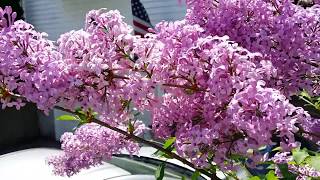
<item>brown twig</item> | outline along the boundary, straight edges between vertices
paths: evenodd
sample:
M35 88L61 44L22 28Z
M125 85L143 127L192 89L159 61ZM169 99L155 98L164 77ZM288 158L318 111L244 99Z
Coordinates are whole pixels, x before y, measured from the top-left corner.
M198 91L202 91L207 92L207 90L200 88L196 86L192 86L182 85L172 84L166 83L161 85L164 85L162 86L171 87L180 88L188 90Z

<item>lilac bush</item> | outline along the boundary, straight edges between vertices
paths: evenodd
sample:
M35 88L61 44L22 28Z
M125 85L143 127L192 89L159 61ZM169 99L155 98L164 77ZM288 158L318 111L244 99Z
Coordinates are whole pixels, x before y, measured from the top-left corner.
M48 159L48 163L54 166L54 174L70 176L85 168L97 165L124 150L134 154L138 152L141 143L156 147L171 157L179 160L213 179L217 178L215 174L217 169L231 175L242 165L252 168L261 163L271 162L279 166L275 174L284 177L288 174L283 172L282 164L289 164L288 172L298 174L294 177L301 178L319 176L320 168L305 157L303 161L291 162L289 158L296 158L296 151L302 144L296 137L301 136L319 145L319 121L303 108L291 104L291 97L303 92L316 98L320 93L320 8L317 1L312 7L304 8L289 1L265 0L187 0L188 9L185 19L177 22L161 22L144 37L132 35L132 28L126 24L118 11L92 10L87 14L84 29L71 31L61 35L57 42L52 42L46 39L46 34L35 31L33 26L23 21L14 21L15 15L9 7L0 10L0 97L2 108L15 106L18 110L26 102L34 102L42 111L47 112L55 107L74 113L81 126L73 133L66 133L61 139L64 155ZM140 137L147 129L136 114L146 111L152 112L152 130L156 138L163 140L175 138L170 149L162 147ZM284 160L261 153L261 148L279 146L278 150L286 155ZM315 152L307 156L316 160L319 155ZM320 102L307 101L320 109Z

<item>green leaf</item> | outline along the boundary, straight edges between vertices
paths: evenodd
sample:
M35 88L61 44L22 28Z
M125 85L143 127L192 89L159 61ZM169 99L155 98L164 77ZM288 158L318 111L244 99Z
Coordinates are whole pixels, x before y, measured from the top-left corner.
M319 171L320 171L320 156L312 156L310 159L309 164L314 168Z
M266 176L266 178L265 176L266 180L278 180L278 178L275 174L275 171L269 171Z
M200 172L196 170L192 175L191 178L191 180L197 180L200 175Z
M234 160L238 162L239 161L243 161L247 159L246 157L241 155L235 154L231 154L230 157L230 159Z
M254 177L250 177L249 180L260 180L260 177L258 176L252 176Z
M253 154L254 152L254 150L252 149L248 149L247 152L249 154Z
M175 149L173 145L176 139L176 137L170 137L172 138L168 138L163 145L163 148L167 150L172 151ZM172 158L165 153L159 150L158 150L153 154L160 157L164 157L170 159Z
M306 92L308 91L303 90L300 94L300 96L304 97L308 99L311 99L310 95Z
M95 118L98 114L98 112L92 112L92 114Z
M81 114L85 114L85 112L81 109L83 108L77 108L76 107L75 112Z
M217 171L217 165L210 164L210 168L208 170L212 173L216 173Z
M172 157L163 152L159 150L158 150L153 154L159 157L167 158L168 159L172 159Z
M280 147L281 146L277 147L271 150L274 151L281 151L283 149Z
M286 163L289 165L297 165L299 164L295 161L290 161Z
M86 115L82 114L80 114L78 115L81 120L81 121L86 122L87 120L87 119Z
M309 155L305 150L296 149L292 151L293 157L294 159L297 164L301 164Z
M283 175L284 179L289 179L287 180L296 179L297 175L296 175L292 173L288 170L288 164L278 164L278 166L280 170L282 175Z
M317 102L314 104L316 109L319 110L320 110L320 102Z
M60 121L77 121L80 119L78 117L71 115L62 115L56 118L56 119Z
M166 163L163 163L159 165L155 173L156 180L162 180L164 176L165 164Z
M182 175L181 180L186 180L186 178L187 177L183 176Z
M269 169L275 169L275 164L271 164L266 168Z
M268 146L263 146L257 149L260 151L262 151L266 149L267 147Z
M167 149L169 147L172 145L173 145L174 141L175 143L176 137L170 137L172 138L168 138L165 142L163 146L163 148Z

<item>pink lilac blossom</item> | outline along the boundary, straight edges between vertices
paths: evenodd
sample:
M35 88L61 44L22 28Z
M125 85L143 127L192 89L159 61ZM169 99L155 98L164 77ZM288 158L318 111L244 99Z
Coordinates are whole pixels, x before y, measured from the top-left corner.
M130 153L135 153L139 149L139 145L128 140L123 136L105 127L92 123L84 125L79 128L73 133L65 133L61 138L62 145L61 146L65 154L55 157L48 159L48 164L55 166L54 173L63 176L71 176L83 169L87 168L101 164L103 160L110 160L113 154L117 154L126 149Z
M309 139L310 139L314 142L320 146L320 119L313 119L310 121L308 121L308 125L306 126L304 126L304 130L311 133L312 134L308 134L304 136L308 138Z
M152 47L148 47L148 41L131 35L132 30L128 25L123 22L123 18L118 11L107 11L103 9L89 12L86 19L86 26L84 30L72 31L62 35L58 41L59 46L59 50L62 54L62 57L67 64L69 76L72 77L70 87L65 91L62 102L68 107L72 109L77 106L81 106L85 108L92 108L98 112L103 121L113 122L117 122L111 119L127 120L126 115L121 109L124 101L129 101L139 108L146 106L149 98L151 102L154 98L152 87L153 82L149 81L141 71L144 66L138 64L146 61L140 60L137 64L133 59L135 55L142 57L144 53L149 53L147 48L152 49Z
M319 5L320 4L320 0L313 0L314 4L318 4Z
M131 43L133 36L130 35L130 29L121 20L120 12L115 12L103 13L102 9L101 11L92 11L88 14L86 22L86 30L72 31L62 35L58 41L60 53L61 51L64 59L68 62L69 72L73 77L73 83L65 94L64 104L71 108L73 108L80 105L86 108L91 107L100 114L104 114L104 112L111 113L113 111L122 108L119 100L123 93L122 88L126 83L126 79L125 75L127 70L126 65L130 63L121 51L126 46ZM119 37L120 35L127 36L127 39ZM117 26L117 30L112 29Z
M18 94L38 105L39 109L47 111L57 105L63 105L67 108L73 110L78 107L98 112L100 120L124 131L135 118L131 110L131 106L139 111L150 110L152 114L152 127L157 137L164 139L176 136L175 147L179 155L189 160L196 166L202 168L208 167L212 160L223 170L235 168L230 155L237 154L249 157L256 163L266 159L257 152L261 146L273 144L271 136L279 136L281 148L287 151L298 145L293 136L301 127L312 131L316 124L302 108L295 107L288 102L289 95L295 93L301 88L306 88L316 93L313 77L319 73L319 68L315 68L319 60L319 33L317 29L319 10L318 5L305 10L286 1L236 1L188 0L189 9L185 20L174 22L162 22L157 25L153 33L142 37L131 35L132 28L126 24L118 11L94 10L87 13L85 28L81 30L68 32L60 36L56 47L54 43L46 39L46 35L35 31L31 25L21 21L13 22L14 17L9 8L0 11L0 97L2 106L21 106L24 100L11 94ZM54 165L56 174L70 176L84 168L97 165L124 149L132 153L138 151L138 144L134 143L117 133L95 124L82 125L75 133L66 133L62 139L63 155L49 160L49 164ZM136 121L134 134L141 134L145 128L140 121ZM161 97L156 97L156 87L165 94Z
M164 42L164 49L158 63L154 70L154 76L162 86L166 93L163 98L164 102L153 110L153 130L159 138L177 137L176 148L178 153L194 162L199 167L207 167L210 153L215 151L214 162L219 164L223 168L229 168L226 162L231 154L238 154L255 158L258 162L262 157L257 153L260 146L273 144L271 139L276 131L281 139L281 146L286 150L296 147L294 133L298 131L297 122L306 125L310 118L301 108L297 108L290 104L286 97L282 95L280 91L267 87L263 79L275 73L270 62L262 59L261 55L257 53L252 53L240 47L226 37L219 37L203 36L204 30L197 25L189 25L183 21L174 23L161 23L155 29L159 41ZM247 153L247 149L253 149L256 153L252 155Z
M320 172L313 168L308 165L302 165L288 164L288 170L298 175L297 178L298 179L300 180L307 179L310 177L316 177L314 178L320 177ZM286 164L291 161L293 161L293 157L287 152L281 152L283 153L278 153L271 159L274 163L279 164ZM278 177L282 177L282 175L279 168L276 165L276 173Z
M128 76L130 62L125 51L127 47L131 47L133 36L129 34L131 30L128 25L124 24L119 13L115 11L104 13L100 11L91 11L87 18L93 21L87 24L86 30L74 31L64 34L58 41L57 49L52 42L46 39L46 35L35 31L32 25L21 21L11 22L1 30L0 39L1 43L0 48L1 96L1 105L6 106L14 106L18 108L23 105L23 101L30 101L36 103L39 109L46 111L61 103L72 110L77 107L92 108L100 114L100 119L120 128L127 127L129 122L135 117L123 110L122 101L129 97L125 89L129 89L127 81L144 84L141 74L135 74L135 79L130 80ZM79 144L79 149L72 149L78 142L85 143L78 138L86 138L87 144L91 140L96 141L100 132L100 138L109 137L115 142L106 141L109 146L104 148L105 153L102 157L108 157L126 147L131 152L136 151L138 146L116 133L96 125L87 125L80 128L74 135L68 134L62 140L65 154L57 159L48 161L56 166L56 173L62 175L70 175L82 168L96 164L103 159L97 152L89 152L89 149L80 149L86 144ZM137 135L143 132L145 128L140 121L135 120L133 133ZM26 99L21 99L13 94L18 94ZM6 22L6 18L2 18L0 22ZM78 159L73 154L80 155ZM102 22L105 27L100 27ZM98 147L92 146L93 149Z
M123 18L118 11L106 11L103 9L89 12L86 19L86 26L84 30L72 31L62 35L58 41L59 46L59 50L67 63L68 74L73 78L70 86L63 95L62 103L71 109L80 106L84 108L91 108L98 113L101 120L119 128L119 127L126 128L128 124L134 117L127 112L123 106L124 101L131 102L138 107L143 106L142 97L146 97L151 88L147 88L148 83L133 61L133 54L136 44L134 40L139 41L139 38L130 34L132 30L129 26L122 21ZM86 125L73 134L69 134L70 139L62 138L63 144L62 148L65 153L63 156L51 159L48 163L54 165L56 174L69 176L83 168L99 164L103 160L110 159L112 155L126 148L131 154L137 151L138 145L128 140L123 136L104 128L92 125ZM92 151L85 149L74 149L73 144L85 145L86 142L91 143ZM145 128L139 121L135 121L134 126L136 125L134 134L142 133ZM87 135L93 139L87 138L80 142L74 142L80 138ZM104 130L95 132L96 128Z
M187 23L198 24L204 28L205 35L216 35L221 36L228 35L230 39L238 43L243 47L253 52L258 52L262 54L264 59L270 60L277 71L277 75L265 79L269 86L276 88L282 91L285 95L289 96L302 89L307 89L311 92L318 93L319 80L316 78L319 74L320 60L319 52L320 42L319 43L320 35L320 6L316 5L306 9L293 4L288 0L280 1L258 0L250 1L252 0L221 0L217 2L212 0L187 0L188 8L188 12L186 16ZM305 77L316 77L314 81Z
M23 105L21 99L15 100L11 98L9 92L20 94L29 101L37 103L38 108L47 112L50 109L57 103L61 95L65 91L66 83L65 64L60 53L55 48L52 42L46 39L46 34L37 32L35 31L33 26L20 20L13 23L15 14L10 15L11 11L10 8L6 8L6 13L9 18L2 18L2 22L6 21L3 19L8 19L9 26L2 28L0 34L0 76L1 80L0 85L3 92L7 92L7 95L1 100L3 107L8 106L14 106L19 107Z
M13 24L14 21L17 15L16 12L12 12L12 8L10 6L6 6L3 10L1 7L0 12L0 30L2 30Z

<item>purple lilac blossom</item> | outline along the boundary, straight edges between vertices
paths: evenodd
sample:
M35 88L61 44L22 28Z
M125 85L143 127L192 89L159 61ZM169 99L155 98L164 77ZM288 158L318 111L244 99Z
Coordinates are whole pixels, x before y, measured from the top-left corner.
M152 130L158 138L164 139L176 136L175 147L179 155L191 161L196 167L205 168L210 165L210 158L223 170L231 170L237 167L230 157L234 154L246 156L253 160L253 164L267 160L258 152L260 147L274 144L271 136L278 135L283 151L289 151L299 145L294 136L300 127L312 131L316 130L318 120L311 119L307 112L289 103L289 97L303 89L315 94L319 93L319 86L317 78L319 74L320 10L318 5L305 9L295 5L289 1L243 0L223 0L218 2L211 0L188 0L188 10L185 20L174 22L161 22L144 38L132 35L132 28L126 24L118 11L92 10L87 15L84 29L65 33L59 39L56 44L46 39L46 34L35 31L33 26L23 21L14 21L15 15L10 8L0 9L0 98L3 108L7 106L19 108L27 101L36 103L39 108L47 112L58 104L70 110L80 107L86 110L90 108L97 113L100 120L125 131L134 118L133 113L123 106L128 102L138 111L150 110L152 114ZM104 127L91 123L82 126L73 133L67 133L61 138L64 154L50 159L48 163L54 166L56 174L70 176L82 169L97 165L125 149L132 153L136 153L140 146L123 136ZM145 128L138 119L134 125L134 135L142 134ZM155 96L156 88L160 88L164 96ZM20 94L23 98L12 95ZM319 143L318 139L311 140Z

